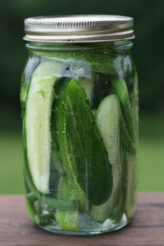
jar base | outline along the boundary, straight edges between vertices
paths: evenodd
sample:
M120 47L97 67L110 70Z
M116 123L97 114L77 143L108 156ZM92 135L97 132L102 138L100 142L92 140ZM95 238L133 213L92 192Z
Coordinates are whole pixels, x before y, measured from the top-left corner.
M116 223L112 220L111 219L107 219L103 224L98 223L96 224L99 224L99 227L97 226L94 231L93 228L89 230L90 229L86 230L74 231L63 230L58 227L60 226L54 225L39 226L40 228L49 232L51 232L55 234L78 236L93 235L103 234L106 233L114 231L116 231L125 227L129 222L129 221L127 218L126 214L123 214L123 215L120 221Z

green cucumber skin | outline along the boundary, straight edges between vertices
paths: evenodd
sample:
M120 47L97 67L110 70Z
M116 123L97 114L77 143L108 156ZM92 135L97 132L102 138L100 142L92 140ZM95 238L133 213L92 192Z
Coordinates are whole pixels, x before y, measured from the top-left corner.
M59 50L58 52L57 50L52 52L40 51L36 51L35 49L35 55L47 57L50 59L53 59L59 62L65 63L66 65L70 65L74 67L89 67L91 66L93 71L99 73L114 75L118 74L117 73L117 72L114 65L114 59L116 59L117 55L118 54L111 54L110 58L109 56L106 52L102 53L102 49L96 52L94 51L96 50L89 49L88 50L76 51L78 50L72 51L66 50L62 52Z
M136 108L138 104L137 84L137 80L135 77L133 87L134 88L132 93L129 97L129 93L126 84L127 83L123 80L113 79L112 83L114 88L118 95L122 104L122 108L125 120L125 123L123 117L122 118L121 127L122 141L122 145L124 149L123 152L125 153L124 156L126 155L126 157L123 162L124 166L123 172L125 177L123 181L123 188L122 193L124 197L124 201L125 205L124 208L128 221L133 215L135 210L136 204L136 171L137 159L136 155L137 143L137 137L136 135L138 131L138 112L137 108ZM127 153L126 153L125 148L127 149Z
M64 175L64 172L62 160L59 153L59 147L57 135L56 125L55 120L55 116L53 111L52 113L51 131L52 135L52 156L54 163L55 167L60 174L63 175ZM92 76L88 78L82 77L80 76L83 75L84 75L84 71L83 71L79 70L81 71L77 74L79 75L78 81L80 84L84 89L88 100L89 100L90 104L92 104L93 88L94 85ZM59 80L59 82L56 87L55 85L56 94L56 98L58 98L58 91L62 82L62 80ZM54 106L55 108L55 103Z
M99 106L102 100L110 94L113 90L111 82L108 74L96 73L94 79L93 95L92 104L92 109L93 107L96 111Z
M58 191L57 198L60 200L64 200L71 201L76 199L84 205L85 203L85 196L83 192L80 192L79 187L75 186L75 184L66 176L61 176L58 187ZM55 213L55 218L58 224L62 229L67 230L79 231L78 224L78 215L79 213L77 209L57 209Z
M107 151L109 160L112 165L116 165L118 161L119 155L119 144L120 114L120 103L118 98L117 95L113 94L108 96L102 100L97 111L96 119L96 123L99 130L104 143Z
M27 211L30 219L34 222L37 220L35 219L36 217L35 218L36 212L34 208L33 204L31 204L31 203L27 197L26 198L25 202Z
M24 170L25 182L28 188L33 195L32 200L32 201L35 201L37 199L43 202L49 206L50 207L54 208L69 209L77 209L79 207L79 203L77 199L73 200L66 200L62 199L62 200L50 197L47 196L40 193L35 187L32 181L31 176L29 172L28 168L25 163L24 168ZM28 193L27 195L27 199L30 200L31 200L28 196Z
M125 207L125 211L128 218L129 219L132 217L135 211L136 205L136 196L137 180L137 176L136 172L137 166L137 151L135 154L129 153L127 155L127 173L128 177L127 184L127 190ZM135 136L134 141L135 147L137 150L138 146L138 81L137 72L134 77L133 91L132 92L130 95L130 98L132 110L132 114L134 121Z
M29 218L34 222L39 225L40 225L42 224L41 217L38 210L36 204L37 206L38 200L34 201L33 203L29 200L27 196L26 195L26 199L25 201L26 207L28 214Z
M50 128L50 124L51 110L54 94L53 87L59 76L63 70L63 65L50 62L43 62L36 68L32 76L30 86L28 92L26 103L25 116L26 142L27 150L27 155L29 168L34 183L36 187L41 193L46 194L50 192L49 189L50 163L51 139Z
M135 132L134 132L135 137L134 141L137 148L138 146L138 138L139 122L139 106L138 108L139 103L138 86L138 77L137 73L135 73L134 78L133 90L131 94L130 95L130 99L132 110L132 114L134 121L134 126Z
M125 81L120 79L113 79L112 82L113 87L115 90L123 106L123 111L125 118L126 123L128 128L130 137L134 140L134 124L132 114L132 110L130 101L129 96L128 90Z
M93 78L78 77L80 78L78 80L80 84L84 89L88 100L89 100L90 104L92 104L93 94L93 89L94 85Z
M57 210L56 213L55 218L57 222L61 229L69 231L79 231L78 224L78 211L74 210L73 211L71 210L66 211L64 210Z
M31 77L34 71L37 67L39 63L39 57L34 56L34 57L29 56L29 58L27 60L24 71L22 75L21 82L20 101L21 103L21 115L24 116L24 113L26 104L26 100L31 79Z
M59 153L59 145L57 137L56 122L55 116L55 112L53 111L52 110L51 117L51 135L52 139L51 146L51 152L52 158L55 168L58 172L61 175L65 175L65 172L63 167L63 163ZM56 105L56 100L58 97L58 88L60 88L60 84L62 83L62 78L55 86L55 98L53 107L57 106Z
M27 197L26 198L26 207L28 214L29 218L35 223L40 226L43 226L51 223L51 215L49 214L41 214L40 209L40 201L36 200L33 204L29 201Z
M72 200L57 199L52 197L47 197L49 196L40 193L35 186L33 182L31 174L29 170L28 163L27 153L26 142L27 142L26 137L25 117L24 116L23 123L23 130L24 154L24 174L25 182L27 190L29 190L30 190L30 193L27 191L26 198L28 200L27 205L28 207L27 208L30 218L32 217L31 215L35 213L34 212L36 211L32 209L32 214L31 214L30 207L32 206L28 206L29 205L37 200L41 202L44 202L47 206L52 208L69 209L75 209L79 208L79 202L76 198ZM37 215L35 216L35 220L34 222L39 223L38 218L36 222Z
M123 114L121 117L121 126L122 138L123 144L126 148L129 153L134 154L136 153L136 149L134 145L135 145L134 142L130 136L126 125L125 122L124 117L123 119Z
M75 183L79 183L81 187L84 191L87 199L91 201L94 204L100 204L106 201L111 194L112 186L112 168L108 160L107 154L97 128L95 125L94 118L83 88L80 85L74 78L61 87L59 98L56 107L56 118L58 137L59 144L61 156L63 158L63 162L64 168L66 173L70 179L74 180Z

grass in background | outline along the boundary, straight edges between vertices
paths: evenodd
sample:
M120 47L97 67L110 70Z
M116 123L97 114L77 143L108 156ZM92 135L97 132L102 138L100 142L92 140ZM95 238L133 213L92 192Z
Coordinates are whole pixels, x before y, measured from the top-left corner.
M0 132L0 193L6 194L4 193L12 194L17 193L23 193L24 191L23 178L23 150L21 138L21 134L17 132L3 131L4 132Z
M138 162L139 164L139 190L142 191L164 191L164 177L163 179L164 171L164 117L161 115L154 115L153 117L151 116L142 116L140 120L140 138Z
M143 116L145 117L141 117L140 124L140 136L139 159L139 191L164 191L164 182L163 180L164 168L164 120L157 117ZM9 194L20 193L24 193L23 174L23 149L21 137L21 133L17 131L4 131L0 133L0 193L3 194L7 193Z

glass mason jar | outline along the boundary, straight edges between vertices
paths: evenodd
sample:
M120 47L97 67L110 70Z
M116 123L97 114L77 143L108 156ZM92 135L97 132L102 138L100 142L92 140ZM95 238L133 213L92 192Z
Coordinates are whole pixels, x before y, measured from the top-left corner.
M131 53L133 33L133 19L129 17L113 16L68 16L66 17L51 17L29 18L25 20L25 28L27 44L29 55L23 75L21 93L21 99L23 122L23 133L25 158L24 173L26 188L26 205L29 216L38 226L55 233L80 235L95 234L116 230L125 226L130 220L134 213L136 202L136 162L138 127L138 99L137 76Z

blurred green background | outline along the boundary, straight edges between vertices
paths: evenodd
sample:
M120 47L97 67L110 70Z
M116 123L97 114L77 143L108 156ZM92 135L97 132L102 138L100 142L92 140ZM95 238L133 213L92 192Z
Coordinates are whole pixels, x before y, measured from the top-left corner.
M27 51L24 46L25 44L22 38L24 34L23 27L23 19L31 16L48 15L81 14L116 14L133 16L135 20L135 30L136 38L134 42L133 52L139 75L140 103L140 135L139 158L139 191L160 191L164 190L164 181L163 177L164 171L164 98L163 94L164 90L164 50L163 46L164 42L164 0L155 1L151 0L90 0L79 1L70 0L6 0L1 2L0 14L1 18L0 25L1 34L0 35L0 193L23 193L24 189L22 168L23 164L23 151L21 135L21 124L19 98L20 84L20 78L27 55Z

